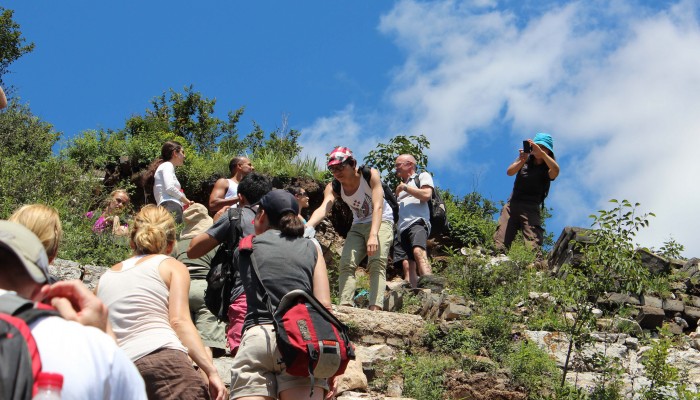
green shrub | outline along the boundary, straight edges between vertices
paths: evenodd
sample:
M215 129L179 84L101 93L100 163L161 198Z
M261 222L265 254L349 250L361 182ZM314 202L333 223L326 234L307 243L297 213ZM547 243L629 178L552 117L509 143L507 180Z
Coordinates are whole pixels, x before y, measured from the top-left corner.
M404 389L403 393L405 397L415 398L417 400L432 400L444 398L444 384L447 371L454 368L458 364L450 357L437 357L430 355L426 356L400 356L391 363L390 371L395 371L390 376L397 373L401 374L404 378Z
M535 344L528 341L521 341L515 346L515 350L506 357L506 364L510 369L515 384L525 387L529 393L529 398L534 399L546 398L552 394L553 390L558 384L561 372L556 365L555 361L549 357L549 355Z

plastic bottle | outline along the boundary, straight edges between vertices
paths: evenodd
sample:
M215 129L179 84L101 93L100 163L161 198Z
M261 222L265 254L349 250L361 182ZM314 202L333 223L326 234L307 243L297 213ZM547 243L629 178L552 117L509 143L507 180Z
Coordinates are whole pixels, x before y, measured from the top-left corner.
M40 372L37 378L37 385L38 389L37 393L32 400L61 400L61 392L64 378L63 378L62 374L45 372Z

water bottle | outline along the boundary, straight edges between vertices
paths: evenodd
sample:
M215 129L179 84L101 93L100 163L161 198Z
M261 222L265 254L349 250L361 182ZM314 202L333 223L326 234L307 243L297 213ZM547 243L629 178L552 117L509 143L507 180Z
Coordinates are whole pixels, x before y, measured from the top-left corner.
M37 385L38 389L37 393L32 400L61 400L61 392L63 384L63 378L62 374L45 372L40 372L37 378Z

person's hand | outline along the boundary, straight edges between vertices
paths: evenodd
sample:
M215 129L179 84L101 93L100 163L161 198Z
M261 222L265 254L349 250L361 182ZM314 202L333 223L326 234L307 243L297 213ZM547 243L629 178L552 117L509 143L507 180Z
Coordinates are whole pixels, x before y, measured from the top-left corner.
M214 373L207 376L209 380L209 389L210 395L212 400L224 400L228 398L228 392L223 382L216 371Z
M531 145L532 148L531 153L532 154L537 157L540 158L544 155L544 151L536 144L531 140L533 139L529 139L529 141Z
M231 207L229 206L225 206L219 210L214 216L213 221L215 222L223 215L228 212L227 210Z
M42 287L41 292L45 299L49 299L52 306L56 308L60 314L65 319L75 321L87 326L94 326L106 332L109 332L108 321L108 310L105 304L94 294L79 280L71 280L69 281L60 281L53 284Z
M327 380L329 388L329 389L324 398L324 400L329 400L333 399L336 394L337 390L337 376L335 376Z
M367 242L367 255L369 256L373 256L376 252L378 249L378 235L376 234L370 234L370 236Z
M399 183L396 188L395 190L395 194L397 198L403 190L404 192L404 189L406 185L405 183Z
M519 155L518 160L519 162L523 162L527 161L527 159L529 155L529 153L526 153L522 150L524 149L519 149Z

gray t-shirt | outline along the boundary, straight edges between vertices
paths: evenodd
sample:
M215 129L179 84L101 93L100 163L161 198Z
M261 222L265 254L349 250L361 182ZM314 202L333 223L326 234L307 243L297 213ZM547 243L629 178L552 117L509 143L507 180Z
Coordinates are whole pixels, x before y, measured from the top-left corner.
M401 232L420 219L424 220L429 232L430 230L430 212L428 202L422 202L404 190L399 195L397 199L399 206L399 211L398 232ZM418 176L421 188L423 186L428 186L434 189L434 183L431 175L427 172L423 172ZM408 180L407 185L411 187L418 187L415 182L415 172Z

